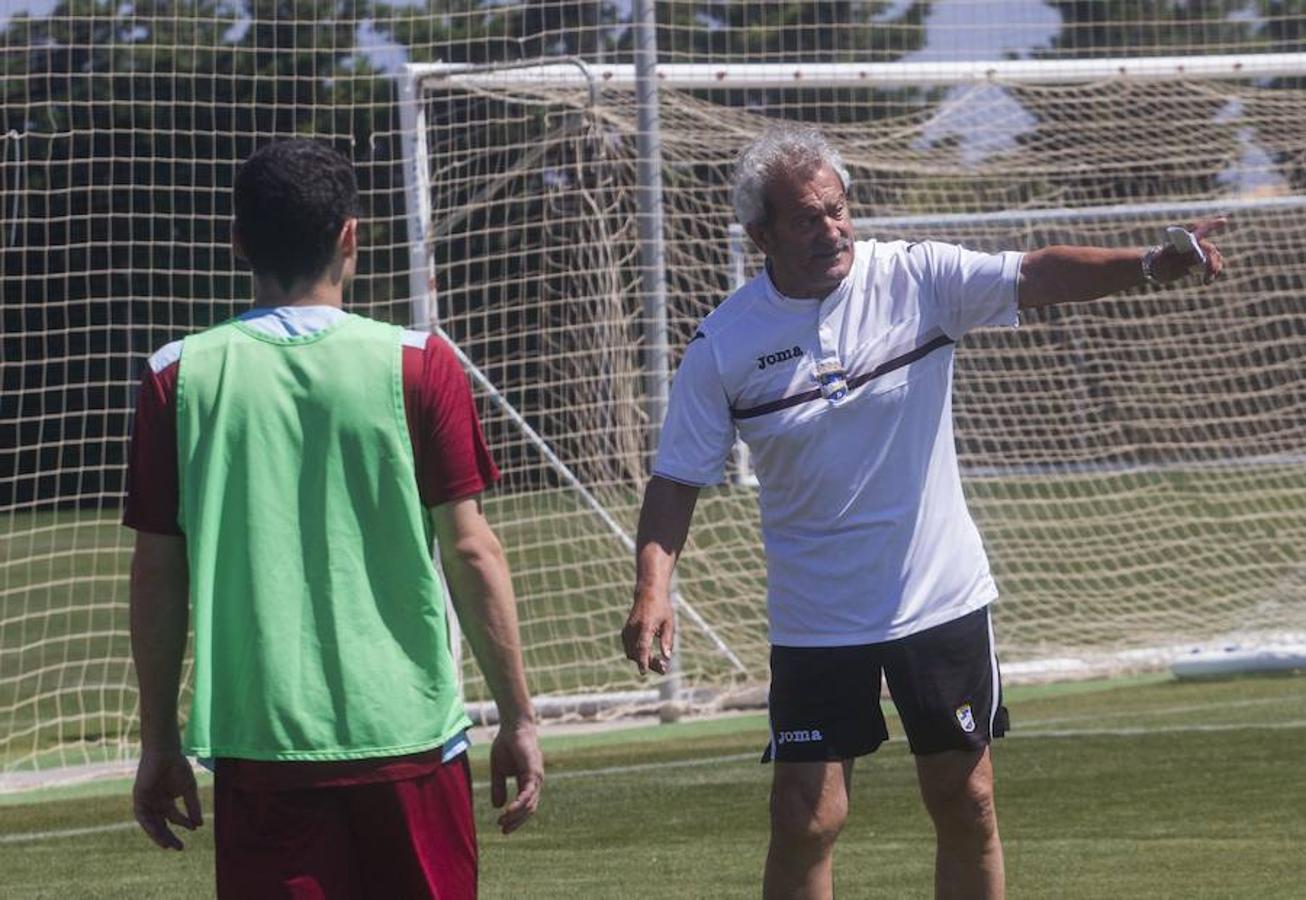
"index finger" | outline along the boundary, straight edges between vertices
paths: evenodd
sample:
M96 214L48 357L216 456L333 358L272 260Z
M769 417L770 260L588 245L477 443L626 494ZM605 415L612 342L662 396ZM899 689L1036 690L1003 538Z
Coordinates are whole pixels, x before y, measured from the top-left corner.
M137 822L151 840L162 849L169 849L182 850L182 843L167 827L162 816L143 811L137 810L135 816Z
M193 827L198 827L203 825L202 807L200 802L197 785L192 784L184 793L182 798L186 813Z
M529 819L536 811L538 807L541 782L539 778L531 776L519 783L519 791L516 797L506 808L498 820L502 833L507 834L517 829Z
M498 766L493 764L492 759L491 774L491 799L492 805L496 808L502 807L507 798L506 773L500 770Z
M623 641L627 658L635 662L641 675L646 674L649 662L652 639L652 628L649 623L641 621L640 623L628 623L623 631Z
M1223 230L1227 226L1228 222L1226 217L1221 216L1215 218L1203 220L1194 224L1191 230L1195 238L1199 241L1208 235L1216 233Z

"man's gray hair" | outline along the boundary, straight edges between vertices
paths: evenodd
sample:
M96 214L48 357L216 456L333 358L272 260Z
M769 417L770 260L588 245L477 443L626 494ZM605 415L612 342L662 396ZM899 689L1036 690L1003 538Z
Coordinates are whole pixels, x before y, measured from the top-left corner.
M766 219L765 191L772 180L783 174L814 172L823 165L829 166L840 178L846 191L852 183L848 171L839 154L829 143L820 130L813 126L790 123L779 123L769 127L742 149L737 160L734 174L733 203L738 222L745 226L760 224Z

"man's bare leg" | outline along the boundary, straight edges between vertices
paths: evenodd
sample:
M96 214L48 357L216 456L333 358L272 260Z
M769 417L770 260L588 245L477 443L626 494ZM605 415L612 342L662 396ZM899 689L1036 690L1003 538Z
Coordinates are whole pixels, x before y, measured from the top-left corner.
M987 747L980 751L950 751L915 757L922 796L935 827L937 839L935 875L935 896L941 900L1001 900L1005 892L1004 858L998 831L993 789L993 773L990 753Z
M839 762L773 763L773 781L770 805L771 835L764 880L764 900L826 900L832 896L832 850L848 814L853 760Z

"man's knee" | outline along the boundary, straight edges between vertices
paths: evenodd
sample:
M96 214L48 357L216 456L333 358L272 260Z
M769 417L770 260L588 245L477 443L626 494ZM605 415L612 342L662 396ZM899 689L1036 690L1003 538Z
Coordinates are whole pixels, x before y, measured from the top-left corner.
M770 812L772 835L794 848L803 847L817 852L833 845L843 827L848 815L847 795L841 790L826 790L798 784L778 785L773 787L770 804Z
M950 791L926 792L926 805L937 830L945 832L981 836L988 836L996 831L996 812L991 785L986 789L976 788L968 784Z
M941 833L978 837L989 837L997 831L997 824L991 767L986 755L968 764L959 760L956 766L948 765L943 759L931 760L920 765L920 787L925 804L937 830Z

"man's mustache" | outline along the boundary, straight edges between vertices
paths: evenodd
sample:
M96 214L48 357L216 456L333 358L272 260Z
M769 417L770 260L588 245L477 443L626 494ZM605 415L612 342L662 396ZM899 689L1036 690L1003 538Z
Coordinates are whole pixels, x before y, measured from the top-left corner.
M844 239L830 245L826 245L817 248L815 255L832 255L836 253L851 249L853 241Z

